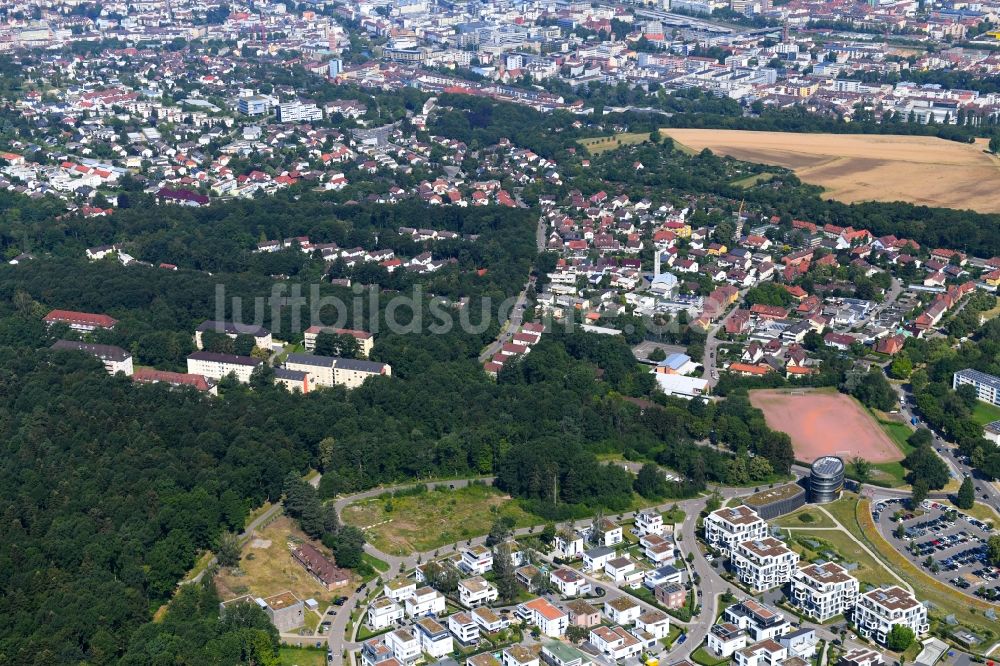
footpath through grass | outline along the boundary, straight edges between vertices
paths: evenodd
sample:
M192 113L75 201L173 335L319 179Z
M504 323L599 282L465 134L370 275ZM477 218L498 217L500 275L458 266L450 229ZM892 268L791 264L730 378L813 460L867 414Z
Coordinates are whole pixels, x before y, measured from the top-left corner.
M871 517L870 500L858 498L856 494L846 493L842 499L824 506L848 531L871 550L878 555L884 565L894 571L911 585L917 598L930 603L929 615L936 625L947 630L947 626L942 620L952 614L958 622L983 637L983 645L993 645L998 633L995 622L984 617L983 613L994 606L989 603L964 594L944 583L933 578L922 571L882 537Z

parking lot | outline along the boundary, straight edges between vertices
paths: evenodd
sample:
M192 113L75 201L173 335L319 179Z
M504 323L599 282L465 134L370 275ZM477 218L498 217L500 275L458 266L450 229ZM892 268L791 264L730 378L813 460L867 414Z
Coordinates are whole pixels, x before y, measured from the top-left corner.
M920 512L912 512L901 498L880 501L872 505L872 515L882 534L895 548L928 574L949 585L970 594L988 599L1000 599L1000 568L988 563L986 543L992 533L987 524L933 501L924 501ZM901 521L892 520L897 514L901 514ZM898 532L900 524L904 529L901 537Z

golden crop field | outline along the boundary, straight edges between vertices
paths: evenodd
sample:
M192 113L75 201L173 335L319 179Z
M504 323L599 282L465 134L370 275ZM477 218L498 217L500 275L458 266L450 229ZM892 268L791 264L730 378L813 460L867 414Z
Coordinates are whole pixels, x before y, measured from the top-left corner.
M698 129L667 129L662 131L678 142L696 151L708 148L716 153L751 162L777 165L793 170L803 181L824 187L824 197L849 203L863 201L902 201L931 206L975 210L981 212L1000 212L1000 160L984 151L988 141L979 138L976 144L962 144L937 138L888 135L849 135Z

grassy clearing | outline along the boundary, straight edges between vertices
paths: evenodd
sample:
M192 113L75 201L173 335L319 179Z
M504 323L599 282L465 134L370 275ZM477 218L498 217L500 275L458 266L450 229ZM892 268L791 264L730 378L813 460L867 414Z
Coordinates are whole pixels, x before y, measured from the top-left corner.
M793 528L832 528L837 526L828 516L817 511L805 507L794 512L781 517L770 522L780 527Z
M991 607L988 603L963 594L925 574L891 546L880 534L871 517L869 500L858 501L858 495L846 493L843 499L824 506L849 532L879 556L883 564L893 570L911 585L917 598L923 601L930 601L933 607L928 615L939 620L950 614L954 615L958 622L987 637L983 644L991 644L997 630L990 627L991 621L982 616L983 611Z
M988 504L978 502L970 509L959 509L949 500L943 500L942 502L961 512L984 522L991 521L995 524L1000 524L1000 514Z
M690 657L691 661L702 666L720 666L729 662L729 658L723 658L721 659L712 654L703 646L693 652Z
M847 562L858 564L857 568L850 573L860 581L875 586L887 583L893 584L898 583L882 564L869 555L847 534L838 530L812 531L790 529L789 531L793 536L793 547L803 558L812 562L831 559L825 555L829 550L837 554L837 560L842 563Z
M239 567L235 569L221 569L215 578L215 582L223 601L246 594L267 597L289 590L300 599L314 598L322 605L324 601L332 601L338 594L326 590L295 561L288 546L290 540L306 541L306 537L287 516L282 516L260 531L244 546Z
M735 187L740 187L745 189L753 186L759 183L769 181L774 178L775 174L767 172L754 174L749 176L731 181L730 184Z
M993 421L1000 420L1000 408L978 400L972 411L972 420L979 425L985 425Z
M205 551L199 558L194 566L184 578L182 582L188 582L192 580L207 569L211 562L214 556L211 551Z
M349 505L343 512L344 522L364 529L371 543L381 551L395 555L426 551L488 533L497 516L509 516L519 528L543 522L535 516L524 511L518 503L494 488L482 485L473 485L455 490L434 490L423 493L398 497L379 497Z
M388 571L390 567L388 563L368 553L364 553L362 556L363 561L365 562L375 570L383 573Z
M286 646L279 648L279 663L283 666L325 666L326 662L326 649L294 647Z
M272 506L271 502L267 502L251 511L248 515L245 522L245 527L250 525L254 521L268 511Z
M584 139L577 141L592 155L597 155L607 151L614 150L622 146L639 144L650 139L650 133L622 133L611 136L595 137Z

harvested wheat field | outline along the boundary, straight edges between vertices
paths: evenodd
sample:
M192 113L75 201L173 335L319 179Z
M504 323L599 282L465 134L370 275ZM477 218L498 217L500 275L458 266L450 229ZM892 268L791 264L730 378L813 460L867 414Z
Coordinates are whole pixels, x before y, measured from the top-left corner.
M796 460L809 462L826 455L837 455L848 461L857 456L874 463L901 461L904 455L880 426L860 404L848 395L828 390L795 390L756 390L750 392L750 403L763 411L767 425L772 429L787 433L791 438Z
M985 152L988 141L980 138L976 144L962 144L937 138L888 135L849 135L698 129L666 129L660 130L688 148L699 151L704 148L745 161L777 165L793 170L803 181L824 187L826 197L849 203L863 201L901 201L930 206L975 210L981 212L1000 212L1000 160Z

